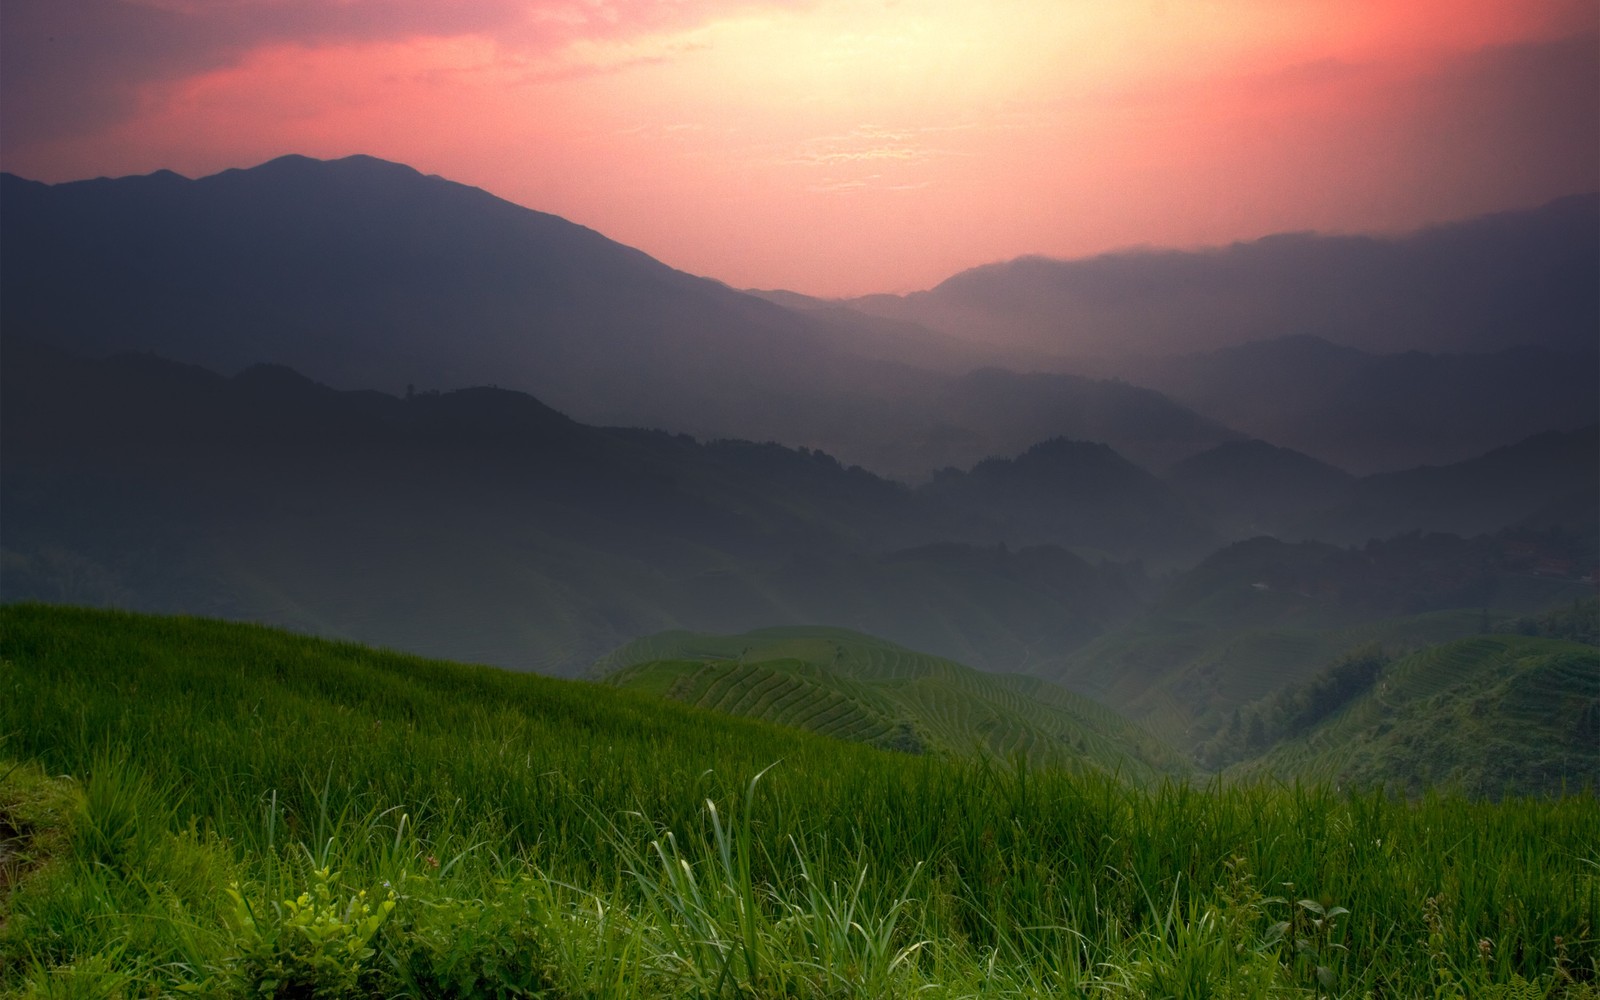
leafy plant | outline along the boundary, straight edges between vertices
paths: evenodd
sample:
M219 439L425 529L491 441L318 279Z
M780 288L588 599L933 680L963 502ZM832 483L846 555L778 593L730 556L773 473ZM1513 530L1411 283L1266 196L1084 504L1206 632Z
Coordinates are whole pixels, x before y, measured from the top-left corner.
M303 997L339 997L353 995L362 982L375 951L371 943L397 904L393 890L374 901L365 889L346 896L335 871L307 866L309 886L295 897L262 905L251 901L237 883L226 890L233 902L235 953L225 962L225 974L236 989L249 996L280 998Z

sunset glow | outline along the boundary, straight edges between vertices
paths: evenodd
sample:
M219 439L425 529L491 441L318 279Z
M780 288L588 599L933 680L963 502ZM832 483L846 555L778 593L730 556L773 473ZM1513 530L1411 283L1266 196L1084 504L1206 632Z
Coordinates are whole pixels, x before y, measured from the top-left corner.
M407 163L589 226L681 268L740 285L839 295L924 288L966 266L1027 253L1074 256L1137 244L1196 246L1288 229L1395 230L1600 187L1598 13L1591 2L1309 0L902 2L487 2L192 0L11 0L4 9L3 169L47 182L169 168L193 177L294 152L329 158L361 152Z

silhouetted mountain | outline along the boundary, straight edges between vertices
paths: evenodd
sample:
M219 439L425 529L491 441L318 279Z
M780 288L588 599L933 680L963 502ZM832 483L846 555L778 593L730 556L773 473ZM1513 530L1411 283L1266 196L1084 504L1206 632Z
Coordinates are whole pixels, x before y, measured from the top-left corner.
M528 391L589 422L639 423L697 432L807 440L822 432L815 426L860 393L878 400L932 384L919 372L834 349L837 343L862 339L813 319L669 267L564 219L518 207L475 189L365 156L326 162L293 156L192 181L170 173L48 186L6 176L0 189L6 223L0 245L4 291L0 315L8 330L91 355L139 349L228 372L262 361L286 364L332 386L391 390L497 384Z
M942 386L933 404L936 413L951 426L972 428L985 435L988 450L972 459L1015 454L1033 443L1057 436L1103 443L1140 464L1158 469L1241 435L1154 391L1115 380L1090 379L1066 374L1038 373L1021 374L992 368L977 370Z
M950 543L945 516L912 491L813 451L581 425L521 393L483 388L399 398L375 392L335 391L281 367L256 367L230 378L145 355L86 361L8 336L0 392L0 493L4 599L33 598L247 619L524 669L572 672L628 639L672 628L733 631L774 624L830 623L859 628L993 670L1013 665L1035 644L1072 647L1130 613L1144 586L1141 574L1114 566L1097 568L1061 550L987 551Z
M1493 351L1522 344L1591 352L1600 319L1600 194L1562 198L1538 208L1483 216L1391 238L1290 233L1200 251L1136 250L1066 261L1029 257L964 271L926 292L852 300L863 311L909 320L969 338L1075 356L1138 353L1165 355L1303 333L1366 350Z
M1004 400L984 401L969 382L946 387L950 374L995 361L996 353L927 329L797 297L797 310L681 272L563 219L516 206L475 189L365 156L327 162L293 156L192 181L171 173L47 186L10 176L0 177L0 320L8 331L91 356L141 350L230 373L259 362L285 364L331 386L389 391L495 385L528 392L584 422L648 426L709 437L768 439L815 448L907 478L921 478L937 467L1013 452L1051 435L1089 436L1084 420L1043 401L1020 423ZM1148 409L1182 410L1150 395L1133 404L1124 427L1111 391L1084 385L1049 390L1062 398L1087 392L1105 398L1087 405L1093 434L1139 456L1180 457L1225 439L1225 431L1156 428L1147 448L1141 436ZM942 406L957 402L964 422L953 422ZM1001 394L1016 391L992 378L982 384Z
M1313 337L1290 337L1179 357L1124 362L1108 366L1111 371L1161 392L1227 424L1362 474L1463 460L1543 431L1574 428L1592 422L1600 408L1600 363L1592 338L1586 353L1563 353L1537 347L1509 349L1490 354L1369 354Z
M1358 541L1416 529L1471 535L1519 524L1539 528L1556 526L1593 535L1600 530L1600 427L1592 425L1579 430L1547 432L1467 461L1440 467L1425 467L1368 477L1356 483L1347 502L1304 521L1303 530L1316 537L1339 541Z
M1289 449L1280 448L1258 440L1228 442L1177 464L1164 477L1166 484L1197 507L1218 531L1235 538L1291 533L1303 527L1307 515L1344 503L1356 479L1348 473Z
M1105 443L1141 464L1157 469L1241 435L1157 393L1118 381L1049 373L1020 373L993 368L984 368L946 380L924 397L903 402L871 426L860 428L854 440L840 447L851 460L908 481L924 480L936 468L967 468L986 458L1016 455L1042 440L1058 437Z
M1119 558L1136 557L1181 561L1198 556L1215 544L1213 535L1166 486L1149 473L1129 462L1106 445L1057 438L1036 445L1014 459L988 458L966 473L951 468L937 473L921 493L965 515L964 529L971 532L993 531L996 540L1016 544L1047 542L1096 551Z
M897 362L919 368L954 374L963 374L974 369L1000 363L1023 368L1036 367L1041 358L1034 351L1001 351L912 322L864 313L839 300L824 299L784 290L747 289L745 293L789 310L810 315L841 331L836 346L863 357Z

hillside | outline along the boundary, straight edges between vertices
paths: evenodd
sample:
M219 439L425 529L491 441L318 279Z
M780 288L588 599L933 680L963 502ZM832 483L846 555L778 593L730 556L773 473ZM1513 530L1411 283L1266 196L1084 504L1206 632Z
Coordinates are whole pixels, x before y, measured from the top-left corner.
M1056 438L1035 445L1014 458L988 458L967 471L941 469L920 492L934 502L965 516L964 530L1011 544L1052 543L1115 559L1140 558L1184 564L1210 550L1216 539L1199 514L1155 477L1102 444Z
M1600 427L1592 424L1572 430L1545 432L1451 465L1429 466L1367 477L1354 484L1342 502L1302 519L1299 530L1330 541L1355 542L1414 529L1472 535L1519 523L1534 528L1562 527L1594 538L1600 529Z
M144 351L230 375L260 363L286 366L330 387L399 393L492 385L525 392L584 423L644 426L708 438L729 437L816 448L885 473L916 481L938 467L1019 451L1049 435L1086 435L1168 461L1210 446L1231 433L1152 392L1079 380L1038 391L1024 420L1007 408L1008 386L962 378L975 367L1028 361L912 324L869 317L843 307L794 309L682 272L565 219L512 204L483 191L364 155L329 162L292 156L191 181L172 173L47 185L8 175L0 178L0 328L88 358ZM949 399L963 401L953 421Z
M1592 423L1600 406L1600 385L1593 375L1599 363L1593 342L1561 348L1521 346L1470 353L1446 345L1431 352L1414 350L1397 353L1388 345L1363 351L1309 335L1274 338L1216 350L1089 365L1101 376L1115 375L1157 391L1229 426L1359 474L1390 472L1424 464L1441 465L1467 460L1542 432L1574 429Z
M1322 786L1128 786L1102 774L889 753L619 689L433 661L215 621L15 605L0 612L0 830L11 829L18 865L0 857L0 988L7 995L397 996L584 996L615 1000L782 995L804 1000L951 999L991 992L1031 1000L1070 994L1138 997L1227 992L1244 982L1272 993L1426 993L1446 968L1475 994L1513 984L1576 1000L1597 961L1594 942L1572 929L1592 925L1598 906L1584 848L1600 839L1592 798L1522 799L1497 805L1446 794L1417 802L1339 795ZM1329 916L1315 924L1300 905L1269 896L1286 882ZM1449 866L1471 877L1438 881Z
M400 396L329 389L286 369L257 367L230 378L145 355L86 361L7 337L0 400L2 596L225 616L441 656L570 675L630 639L672 628L732 633L769 625L826 622L856 628L983 667L1012 668L1033 648L1074 648L1130 613L1145 590L1141 572L1095 565L1062 550L975 548L912 491L820 453L751 442L702 442L666 433L585 426L520 393L490 388Z
M1573 567L1590 548L1581 535L1523 530L1465 539L1449 535L1407 534L1349 549L1316 542L1288 543L1263 537L1227 546L1170 582L1140 615L1072 653L1036 666L1034 672L1114 708L1178 747L1194 748L1223 726L1233 710L1305 678L1352 649L1376 643L1390 650L1411 649L1461 638L1595 593Z
M983 459L1016 455L1037 443L1059 437L1104 444L1135 463L1149 469L1163 469L1172 463L1241 436L1235 431L1155 391L1115 379L1093 379L1068 374L982 367L943 383L926 403L922 422L931 429L925 439L909 441L922 471L951 467L968 468Z
M1340 345L1374 351L1488 351L1533 344L1593 354L1595 325L1600 319L1600 253L1593 236L1600 220L1600 194L1566 197L1539 207L1472 218L1395 237L1287 233L1201 250L1133 250L1074 260L1025 257L960 272L927 292L851 300L861 310L919 323L957 335L1075 357L1139 354L1162 356L1226 347L1293 334L1311 334Z
M87 361L8 334L0 388L0 596L254 620L419 652L570 675L628 640L671 629L729 634L772 625L836 624L987 670L1037 673L1126 708L1101 678L1070 659L1081 647L1130 622L1155 590L1134 556L1162 568L1202 556L1212 532L1202 507L1103 445L1057 441L910 489L812 450L584 425L523 394L491 388L403 396L329 389L285 368L258 366L231 378L146 355ZM1393 549L1382 572L1343 572L1314 584L1328 593L1306 608L1341 608L1332 626L1445 608L1533 610L1594 568L1586 535L1550 534L1541 523L1497 577L1423 545ZM1583 501L1560 492L1586 475L1580 435L1483 459L1486 503L1469 509L1480 524L1505 516L1582 523ZM1227 615L1216 597L1245 590L1242 607L1268 607L1250 587L1269 580L1242 564L1235 576L1198 587L1212 601L1185 616ZM1447 467L1392 482L1444 480L1443 503L1476 480ZM1384 524L1432 517L1429 506L1390 504ZM1150 679L1112 651L1102 665L1133 685ZM1327 566L1362 564L1325 547ZM1527 597L1494 597L1509 586Z
M48 186L6 175L0 183L6 226L0 241L1 318L7 330L92 356L140 350L230 373L256 363L282 364L337 388L447 390L493 383L531 393L565 413L590 423L639 423L681 431L808 442L817 433L815 400L829 397L835 413L864 391L881 398L932 384L923 373L835 348L854 339L832 325L678 271L576 224L398 164L361 156L329 162L290 156L194 180L167 173Z
M1386 785L1416 795L1427 789L1454 787L1479 796L1525 795L1596 789L1600 784L1600 651L1589 645L1537 637L1485 635L1426 648L1386 666L1363 693L1312 730L1281 742L1263 755L1233 768L1229 774L1324 780L1355 787Z
M827 735L911 753L936 752L958 756L984 751L1004 761L1019 755L1037 765L1093 767L1134 779L1183 771L1178 755L1103 707L1032 677L1012 674L989 674L841 628L765 629L731 637L669 632L635 641L605 657L595 668L608 682L716 710L805 728Z
M1292 536L1310 512L1321 511L1342 504L1356 481L1350 474L1291 449L1277 447L1260 440L1228 442L1176 464L1162 477L1167 486L1190 502L1224 538L1239 539L1263 535Z

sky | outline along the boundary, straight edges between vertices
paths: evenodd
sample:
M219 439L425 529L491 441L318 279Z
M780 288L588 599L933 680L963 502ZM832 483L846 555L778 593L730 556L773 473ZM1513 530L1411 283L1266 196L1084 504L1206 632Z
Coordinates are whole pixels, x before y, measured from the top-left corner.
M48 182L173 170L193 178L294 152L326 159L360 153L396 160L588 226L684 270L743 286L839 296L923 289L966 267L1031 253L1068 258L1135 246L1201 247L1283 231L1394 232L1600 188L1600 7L1587 0L537 0L0 0L0 169Z

